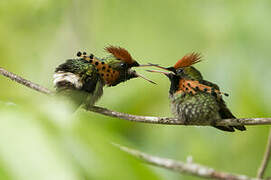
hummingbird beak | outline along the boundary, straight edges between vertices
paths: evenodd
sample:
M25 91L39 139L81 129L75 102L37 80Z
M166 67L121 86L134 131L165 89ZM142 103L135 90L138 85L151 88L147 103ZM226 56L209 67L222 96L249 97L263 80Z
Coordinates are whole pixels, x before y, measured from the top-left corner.
M147 70L145 71L157 73L161 73L167 76L174 73L170 72L167 72L154 70Z
M171 69L160 66L157 64L148 63L150 67L151 66L153 66L164 70L171 71L169 70Z
M153 64L145 64L137 66L138 67L146 67L157 66Z
M139 77L151 83L156 84L155 82L147 78L142 75L138 74L136 71L132 70L132 75L133 73L134 77ZM149 67L154 65L146 64L142 65L138 64L135 60L135 63L133 65L134 68L143 67Z
M155 64L149 63L150 66L152 66L168 71L172 71L170 72L176 73L176 69L174 67L170 67L166 68L158 65L159 64Z
M157 64L150 64L152 63L144 64L140 64L135 61L132 65L132 67L137 67L135 68L140 67L145 67L158 66Z
M139 77L151 83L156 84L155 82L139 74L134 71L133 74L136 76L134 77Z

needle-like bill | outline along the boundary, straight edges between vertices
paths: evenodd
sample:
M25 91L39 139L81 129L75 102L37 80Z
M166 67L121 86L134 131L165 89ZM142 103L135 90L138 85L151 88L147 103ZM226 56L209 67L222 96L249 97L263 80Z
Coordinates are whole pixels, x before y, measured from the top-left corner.
M150 64L145 64L137 66L135 67L146 67L157 66L159 65L153 64L148 63Z
M137 73L135 73L136 76L141 78L151 83L156 84L155 82Z
M150 66L158 67L158 68L169 71L169 69L158 65L159 64L155 64L149 63Z
M147 70L145 71L157 73L161 73L166 75L173 74L172 72L167 72L154 70Z

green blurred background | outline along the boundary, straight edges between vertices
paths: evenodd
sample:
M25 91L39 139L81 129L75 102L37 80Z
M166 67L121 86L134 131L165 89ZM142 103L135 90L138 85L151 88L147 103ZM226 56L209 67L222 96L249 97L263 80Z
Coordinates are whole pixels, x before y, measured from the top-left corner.
M219 84L222 90L229 93L230 97L225 99L229 107L237 117L270 117L271 99L270 67L271 17L271 2L267 0L258 1L254 0L189 1L181 0L137 0L133 1L117 0L23 0L0 0L0 66L53 90L52 77L55 67L69 58L75 57L76 52L80 50L94 53L99 57L106 56L103 47L109 44L125 47L139 63L153 62L168 66L172 65L185 54L191 52L201 52L204 56L204 61L196 65L207 79ZM184 179L193 180L199 178L179 174L144 164L110 145L111 141L155 155L185 161L188 156L192 156L194 161L224 171L255 176L263 154L268 132L268 126L250 126L246 132L226 133L210 127L198 127L168 126L134 123L87 112L81 109L71 116L66 103L61 103L0 76L0 179L151 179ZM140 79L135 79L112 88L105 88L104 95L97 105L123 112L141 115L171 116L168 98L169 80L161 75L148 73L143 69L137 69L141 73L159 83L155 86ZM271 175L270 165L266 175Z

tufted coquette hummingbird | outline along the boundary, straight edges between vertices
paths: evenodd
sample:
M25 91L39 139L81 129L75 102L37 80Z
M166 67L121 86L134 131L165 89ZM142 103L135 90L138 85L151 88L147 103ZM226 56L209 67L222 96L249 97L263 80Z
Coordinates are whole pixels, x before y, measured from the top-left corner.
M112 46L109 46L104 49L110 54L104 58L99 58L93 55L94 54L87 55L86 52L78 52L77 54L78 58L72 59L68 59L65 63L61 64L56 68L54 76L53 76L57 94L62 95L71 99L74 103L75 107L77 107L83 104L89 107L93 105L103 94L103 87L106 85L110 87L115 86L122 82L135 78L140 77L154 84L154 82L140 75L130 68L135 67L150 66L148 65L140 65L137 61L133 59L129 52L124 48Z
M147 70L150 72L155 72L162 73L168 77L171 83L169 93L171 104L173 114L177 117L184 120L185 123L199 123L203 122L213 124L215 119L217 121L224 119L231 119L235 117L227 107L221 95L229 96L225 93L222 93L217 85L209 81L203 79L202 74L195 67L191 66L201 61L201 55L198 53L191 53L186 55L175 64L174 66L166 68L158 65L150 64L152 65L167 71L167 72L151 70ZM235 129L242 131L246 130L245 126L240 125L236 126L219 126L213 125L214 127L224 131L233 132L235 131Z

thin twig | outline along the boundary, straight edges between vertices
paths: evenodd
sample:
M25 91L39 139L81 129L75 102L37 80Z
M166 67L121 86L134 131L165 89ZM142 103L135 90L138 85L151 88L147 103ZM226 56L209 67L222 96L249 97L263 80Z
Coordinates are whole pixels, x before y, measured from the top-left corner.
M258 170L257 177L259 178L263 178L265 171L267 167L268 163L270 159L271 151L271 130L270 128L269 133L268 141L267 143L265 152L264 156L262 160L262 162Z
M0 74L1 74L18 83L28 87L42 93L46 94L50 94L51 92L50 90L44 87L32 82L21 77L15 74L8 71L3 68L0 67Z
M132 121L144 123L158 124L171 125L183 125L202 126L210 126L210 122L185 122L181 119L168 117L164 117L144 116L132 115L130 114L113 111L105 108L94 106L93 106L86 109L93 112L105 115L107 116L114 117L130 121ZM214 120L213 124L211 125L222 126L227 126L248 125L271 125L271 118L243 118L239 119L232 119Z
M232 173L223 172L215 170L212 168L191 162L187 162L187 163L170 159L164 158L159 157L151 155L123 146L116 144L112 144L118 147L122 150L143 161L147 163L174 171L183 174L189 174L191 175L209 179L226 180L256 180L256 178L252 178L244 175L230 174Z

